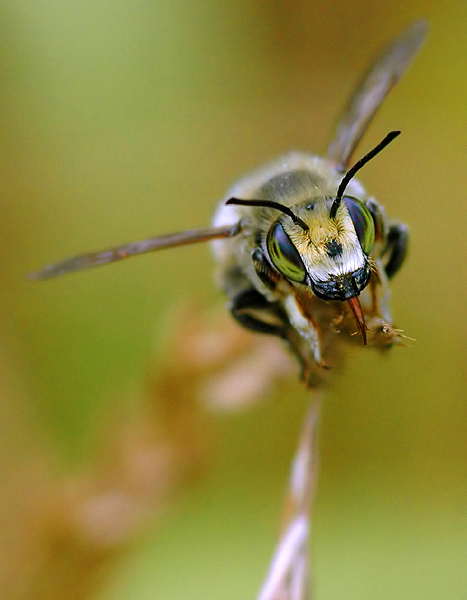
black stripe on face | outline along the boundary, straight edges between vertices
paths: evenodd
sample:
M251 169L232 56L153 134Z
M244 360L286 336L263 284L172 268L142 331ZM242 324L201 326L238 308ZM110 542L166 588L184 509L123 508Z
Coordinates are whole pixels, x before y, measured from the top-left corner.
M341 256L343 251L342 245L334 239L333 239L326 243L326 252L329 257L333 258L339 256Z

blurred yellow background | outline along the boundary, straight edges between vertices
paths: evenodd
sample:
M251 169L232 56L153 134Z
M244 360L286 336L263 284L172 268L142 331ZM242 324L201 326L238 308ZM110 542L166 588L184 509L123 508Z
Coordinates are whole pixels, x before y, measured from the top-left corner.
M392 284L394 322L418 341L384 356L364 349L349 350L345 369L331 377L320 430L321 464L313 533L313 576L317 599L465 599L467 592L467 415L465 398L466 270L465 262L466 58L465 28L467 5L461 2L304 1L170 2L5 0L0 7L1 201L0 341L1 345L0 458L3 501L13 507L16 495L35 494L35 487L21 488L22 477L40 478L39 452L53 457L55 472L61 476L81 470L92 461L102 420L130 409L144 383L147 364L164 339L174 314L183 306L223 307L224 299L212 282L213 261L206 246L177 249L42 283L28 281L25 274L47 263L72 255L158 234L208 225L218 199L238 176L290 148L323 152L336 118L354 84L380 46L415 18L426 17L431 25L428 40L407 74L386 100L358 150L360 156L394 128L404 134L358 176L392 216L409 224L412 234L409 260ZM293 377L290 384L258 407L210 419L213 438L211 465L196 485L175 496L167 518L109 566L106 579L88 596L98 600L216 598L221 600L256 597L274 545L283 490L307 397ZM22 564L20 537L31 533L12 518L0 552L17 552L16 566ZM25 573L5 570L2 598L39 598L9 587ZM33 554L23 564L40 560Z

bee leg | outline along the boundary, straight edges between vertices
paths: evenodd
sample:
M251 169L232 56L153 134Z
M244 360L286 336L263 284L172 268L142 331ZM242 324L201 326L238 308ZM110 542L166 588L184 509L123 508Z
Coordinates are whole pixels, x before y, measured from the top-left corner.
M384 269L388 278L391 278L400 268L405 258L407 252L409 232L407 226L401 223L390 224L387 236L387 244L383 254L389 253L388 259L385 265Z
M281 309L269 301L259 292L253 288L248 288L237 295L232 301L230 308L233 317L243 326L256 332L274 335L284 338L286 337L284 327L281 325L286 314L282 315ZM260 318L260 315L264 315L264 319ZM254 314L247 311L255 311Z
M267 263L261 250L257 246L253 251L251 255L252 260L255 271L257 275L261 281L269 290L274 291L276 287L277 279L277 275L275 275Z

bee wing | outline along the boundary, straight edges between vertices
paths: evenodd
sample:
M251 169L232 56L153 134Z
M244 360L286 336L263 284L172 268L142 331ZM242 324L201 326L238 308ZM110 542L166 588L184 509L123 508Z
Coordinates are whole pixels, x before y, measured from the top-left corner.
M156 237L127 244L103 251L80 255L49 265L42 269L29 275L32 279L45 279L84 269L117 261L136 255L167 248L203 242L223 238L233 237L240 232L240 223L230 226L226 226L214 228L190 230L183 232Z
M348 167L352 154L380 105L388 93L398 81L407 68L423 42L427 31L427 23L423 20L418 20L413 23L387 46L371 66L357 86L339 120L336 134L328 148L328 158L342 168L342 172Z

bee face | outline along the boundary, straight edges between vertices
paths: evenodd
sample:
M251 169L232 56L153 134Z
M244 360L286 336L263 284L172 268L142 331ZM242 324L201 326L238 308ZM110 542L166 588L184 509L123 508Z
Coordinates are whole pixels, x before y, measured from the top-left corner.
M371 271L368 257L374 245L375 228L372 215L363 203L356 198L348 196L344 198L334 219L330 219L330 210L333 202L333 198L320 198L298 207L294 207L294 211L305 225L306 229L284 216L273 224L267 233L266 246L268 258L281 275L292 282L308 286L317 297L327 300L345 300L358 296L368 283Z

